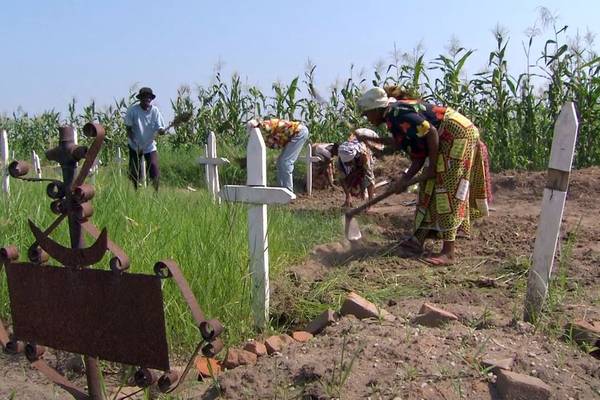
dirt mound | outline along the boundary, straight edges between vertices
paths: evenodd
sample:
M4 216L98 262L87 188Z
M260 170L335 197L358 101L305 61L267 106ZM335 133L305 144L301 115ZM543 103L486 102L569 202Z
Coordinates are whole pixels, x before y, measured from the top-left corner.
M397 251L398 239L411 231L414 195L404 194L389 198L360 219L363 242L351 244L345 241L318 246L307 261L276 281L272 292L274 315L285 315L285 326L300 328L318 312L307 311L307 304L324 304L336 310L349 291L356 291L401 318L393 323L346 317L306 344L292 346L276 356L260 359L256 366L239 368L225 373L219 380L224 398L360 398L457 399L467 397L477 399L497 398L489 372L479 364L483 357L515 359L513 371L538 378L550 386L555 398L594 398L600 395L600 368L597 360L565 338L564 325L576 319L600 320L597 295L600 291L598 263L600 259L600 221L594 216L600 209L592 199L600 194L600 168L573 171L554 271L554 279L546 311L537 328L521 322L523 301L545 183L545 173L507 172L493 175L495 200L490 217L476 222L471 240L460 239L457 245L459 262L452 267L432 268ZM425 328L408 323L425 299L458 314L459 321L441 328ZM318 192L311 198L303 198L293 207L338 210L343 198L338 192ZM427 247L431 252L438 244L429 243ZM210 398L216 393L209 391L204 398Z
M600 262L600 207L595 200L600 194L600 167L573 172L554 266L553 279L545 313L536 328L522 322L523 301L545 183L545 173L506 172L493 175L495 202L490 216L475 223L471 240L461 239L457 242L458 263L454 266L433 268L399 250L398 240L411 232L414 194L392 196L359 218L363 239L356 243L341 241L317 246L304 263L290 268L272 281L271 302L273 321L280 330L300 329L327 307L337 311L350 290L356 292L398 317L394 323L345 317L306 344L294 344L275 355L261 358L255 366L245 366L223 373L216 384L208 381L193 390L202 393L193 398L296 398L319 399L331 398L416 399L497 399L490 372L479 364L484 357L514 359L514 371L539 378L551 387L554 398L590 399L600 397L600 363L586 352L594 349L577 347L563 328L566 324L580 318L599 322ZM8 379L0 388L0 394L23 393L33 398L68 398L25 366L5 356L0 356L1 374ZM455 313L459 320L441 328L428 328L408 323L425 300ZM296 209L313 209L341 215L342 192L338 191L315 191L312 197L301 196L292 207ZM402 161L388 158L378 168L387 171L401 171ZM433 251L440 245L429 242L426 250Z
M262 358L254 367L242 367L226 373L219 381L222 396L230 399L253 398L269 399L280 398L300 398L323 399L335 398L358 399L362 398L443 399L456 399L466 397L477 399L491 399L496 395L487 370L479 364L483 358L515 358L513 371L538 377L549 384L555 398L593 398L600 382L597 377L600 371L596 362L561 342L549 342L545 337L523 332L516 325L477 330L457 322L442 328L426 328L405 323L400 324L346 317L307 344L296 344L274 357ZM414 310L414 304L403 304ZM203 398L214 398L214 393Z

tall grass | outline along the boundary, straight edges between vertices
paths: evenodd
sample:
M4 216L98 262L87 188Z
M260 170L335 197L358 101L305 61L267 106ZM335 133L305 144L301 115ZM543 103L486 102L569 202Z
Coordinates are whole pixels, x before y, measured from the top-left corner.
M230 344L254 335L250 305L247 241L246 207L235 204L226 204L216 207L205 192L189 192L177 189L160 191L156 195L151 189L134 192L124 180L106 168L98 178L96 186L97 195L92 202L97 206L92 221L99 227L106 227L112 240L119 244L131 258L131 272L151 274L153 265L160 259L171 258L178 262L206 314L221 320L227 328L226 338ZM285 266L298 261L317 243L329 241L340 233L339 219L330 214L310 213L295 213L286 208L271 207L269 211L269 247L271 262L271 275L276 276ZM27 218L31 218L38 226L46 227L53 219L43 185L14 181L12 185L11 197L0 197L0 244L18 244L22 255L33 239L27 225ZM172 349L189 350L198 336L198 331L174 282L167 281L163 286L168 335ZM5 273L0 275L0 316L6 320L9 314L9 308ZM62 226L52 237L60 242L68 243L67 228ZM108 257L98 266L108 268Z

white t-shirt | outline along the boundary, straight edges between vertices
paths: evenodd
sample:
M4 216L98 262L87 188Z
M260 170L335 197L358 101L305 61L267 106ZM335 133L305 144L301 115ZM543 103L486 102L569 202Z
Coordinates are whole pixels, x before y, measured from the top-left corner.
M156 106L152 105L148 111L143 110L139 104L135 104L128 109L124 119L125 125L131 127L133 132L133 138L128 138L128 145L135 150L142 150L144 154L156 151L156 143L153 139L155 132L161 128L165 128L165 124L162 115Z

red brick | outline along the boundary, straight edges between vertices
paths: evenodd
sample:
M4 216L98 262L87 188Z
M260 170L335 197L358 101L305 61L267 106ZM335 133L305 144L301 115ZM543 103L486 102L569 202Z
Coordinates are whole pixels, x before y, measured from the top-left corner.
M298 342L303 343L307 342L314 337L311 333L303 331L296 331L292 333L292 338Z
M459 319L455 314L434 306L428 303L424 303L421 308L418 315L412 320L413 323L430 327L439 327L449 322L454 321Z
M218 375L221 371L221 365L217 359L200 356L195 359L195 365L198 372L198 379L201 380L205 378L213 377Z
M279 335L279 339L280 338L284 348L291 344L295 344L296 342L292 337L286 334L283 334Z
M278 336L272 336L265 340L265 344L268 354L272 354L276 352L281 352L284 346L282 341L280 337Z
M314 335L319 333L328 326L336 321L336 316L334 310L328 309L321 314L315 319L309 323L305 330L306 331Z
M241 349L243 350L239 350L238 360L239 360L240 365L252 365L256 364L257 360L257 355L251 352Z
M224 361L223 362L223 366L228 369L232 369L237 367L241 365L252 365L256 364L257 360L257 355L251 352L244 350L240 349L230 348Z
M506 400L546 400L550 398L551 392L551 388L538 378L500 369L497 372L497 378L495 386L501 399Z
M225 359L224 359L222 364L224 368L231 369L235 368L239 366L238 352L236 349L230 348L227 353Z
M395 317L385 310L378 307L372 303L352 291L345 300L340 310L340 314L345 315L353 315L360 319L369 318L381 318L388 321L394 321Z
M264 343L263 343L259 341L250 341L245 344L244 349L245 350L255 354L260 357L261 356L263 356L267 354L267 349Z
M486 357L481 361L481 365L485 368L490 368L491 371L495 373L500 369L507 370L511 370L514 363L514 358L498 358Z
M590 323L584 320L580 319L566 325L565 330L565 334L569 337L573 339L576 343L581 344L585 343L591 346L597 346L600 342L600 323Z

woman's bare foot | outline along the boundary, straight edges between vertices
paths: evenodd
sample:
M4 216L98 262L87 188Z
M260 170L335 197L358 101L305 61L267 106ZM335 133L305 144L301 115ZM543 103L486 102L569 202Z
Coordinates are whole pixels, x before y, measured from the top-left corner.
M448 254L445 254L441 253L439 254L435 254L431 256L424 259L425 262L434 266L444 266L453 265L455 261L454 257L452 257Z

